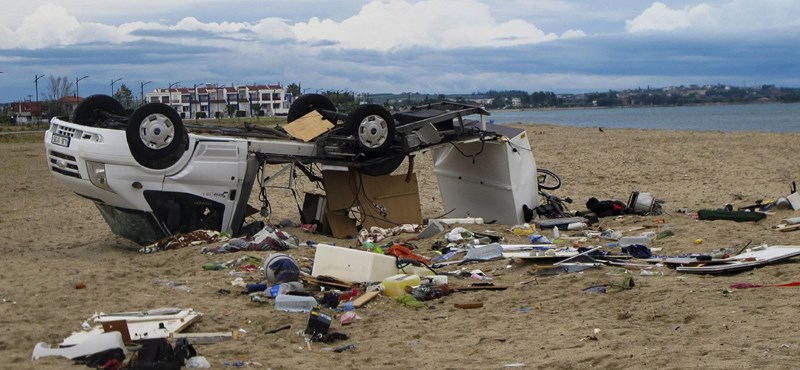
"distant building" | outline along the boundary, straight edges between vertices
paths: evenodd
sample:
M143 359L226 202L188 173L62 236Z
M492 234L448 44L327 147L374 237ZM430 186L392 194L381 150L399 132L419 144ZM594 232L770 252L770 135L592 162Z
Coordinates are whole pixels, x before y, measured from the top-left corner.
M266 85L222 86L207 84L203 86L170 88L172 89L158 88L145 95L145 102L160 102L168 105L177 111L182 118L213 118L218 116L229 117L229 106L233 107L230 115L243 117L264 116L287 115L293 97L280 85Z
M13 122L17 124L31 124L36 122L36 118L41 118L42 112L41 103L37 102L23 101L25 102L12 102L9 115L13 116Z
M71 116L78 104L83 101L82 97L73 96L69 95L61 99L61 103L63 111L65 115L69 115Z

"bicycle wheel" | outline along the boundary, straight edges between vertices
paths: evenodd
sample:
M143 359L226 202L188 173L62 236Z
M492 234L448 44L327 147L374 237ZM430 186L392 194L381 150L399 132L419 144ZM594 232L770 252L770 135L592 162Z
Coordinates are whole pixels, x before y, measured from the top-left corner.
M542 189L550 190L554 190L560 188L561 184L560 177L553 172L549 170L541 168L537 168L537 177L538 187Z

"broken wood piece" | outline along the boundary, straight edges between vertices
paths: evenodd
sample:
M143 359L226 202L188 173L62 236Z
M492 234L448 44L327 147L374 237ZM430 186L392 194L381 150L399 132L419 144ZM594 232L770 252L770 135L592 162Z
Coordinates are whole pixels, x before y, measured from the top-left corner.
M453 291L463 291L484 290L507 290L508 286L495 285L491 283L485 284L487 283L477 283L470 286L464 287L454 288Z
M357 308L361 307L362 306L370 301L379 295L379 292L375 291L371 291L373 292L367 292L359 297L353 301L353 306Z
M467 309L472 309L481 308L483 307L483 303L479 302L467 302L463 303L454 303L454 307L456 308Z
M265 334L272 334L285 330L291 329L292 324L287 324L272 330L265 332Z
M130 334L126 320L115 320L113 321L102 322L103 331L107 333L114 331L120 332L123 342L127 345L132 345Z

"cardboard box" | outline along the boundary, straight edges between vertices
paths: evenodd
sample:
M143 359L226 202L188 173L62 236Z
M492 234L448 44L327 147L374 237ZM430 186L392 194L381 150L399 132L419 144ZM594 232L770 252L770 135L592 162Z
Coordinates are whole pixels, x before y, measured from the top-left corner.
M414 173L406 182L406 175L369 176L353 170L344 171L328 170L323 170L323 183L325 187L327 199L327 218L333 237L344 238L355 229L356 220L346 216L351 207L357 207L360 214L362 227L370 227L374 226L389 228L406 223L421 224L422 219L417 179Z

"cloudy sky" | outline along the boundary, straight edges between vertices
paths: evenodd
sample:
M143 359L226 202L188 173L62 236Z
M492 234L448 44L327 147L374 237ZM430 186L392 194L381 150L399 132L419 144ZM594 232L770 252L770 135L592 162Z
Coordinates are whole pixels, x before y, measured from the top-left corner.
M109 1L105 0L0 0L0 102L23 100L34 94L34 76L46 75L39 83L39 98L44 99L48 75L81 78L80 94L110 93L112 80L119 79L138 95L142 82L151 81L144 90L179 82L180 87L198 84L300 83L305 90L349 90L374 93L387 92L464 93L494 89L542 90L563 93L694 84L775 85L800 88L800 0L603 0L168 0Z

